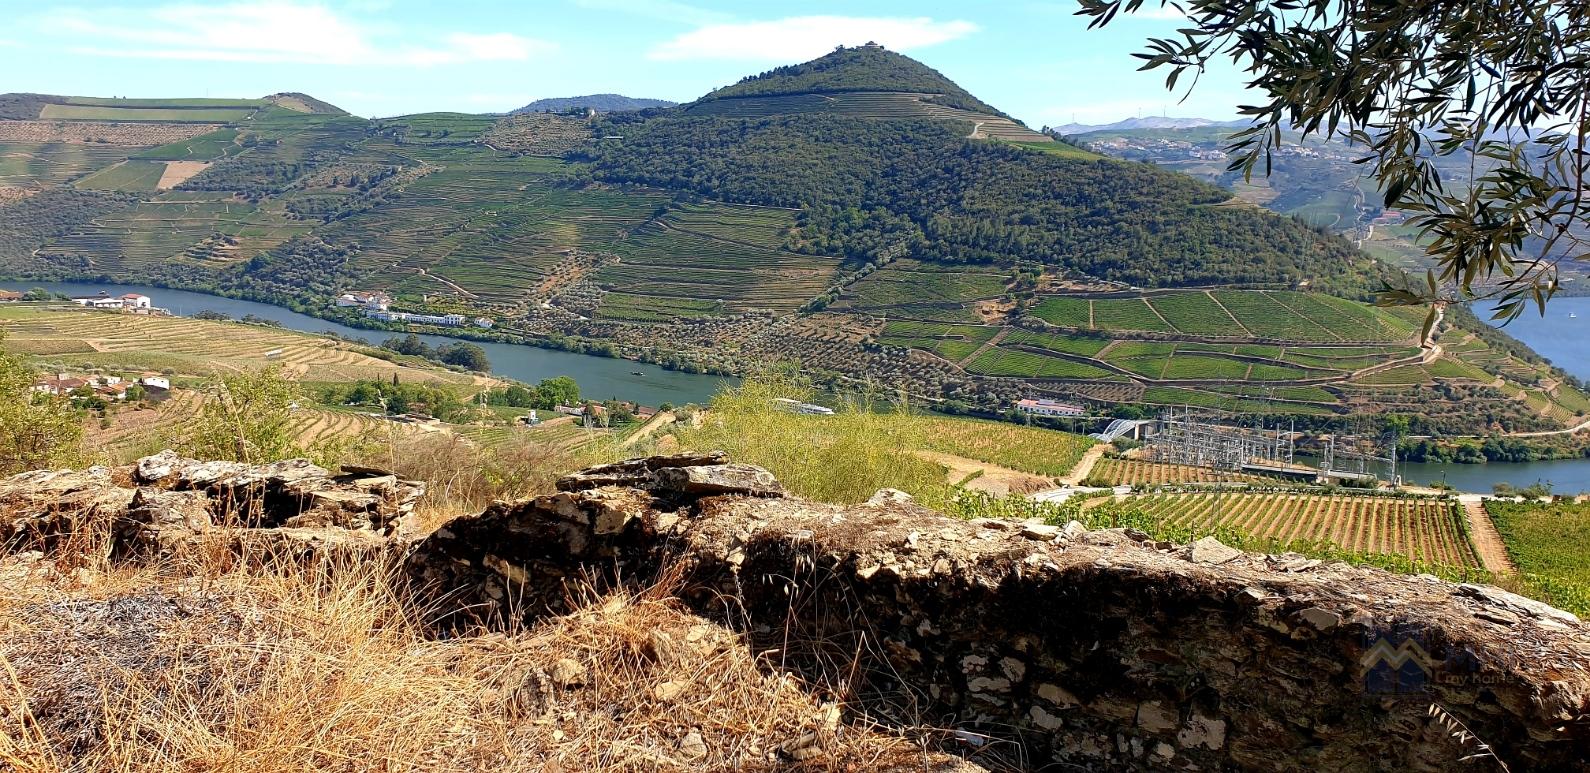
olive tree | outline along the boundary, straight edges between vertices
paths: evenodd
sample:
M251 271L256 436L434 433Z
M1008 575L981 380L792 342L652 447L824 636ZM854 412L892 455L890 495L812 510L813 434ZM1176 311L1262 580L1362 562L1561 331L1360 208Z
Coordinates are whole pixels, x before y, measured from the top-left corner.
M17 355L0 352L0 476L35 469L46 468L75 461L83 429L81 416L69 399L33 390L37 374Z
M201 459L267 463L291 457L301 452L296 443L292 414L299 396L297 384L286 378L278 366L247 372L224 375L211 385L197 421L184 449L187 454Z
M1164 69L1168 89L1192 85L1211 63L1224 57L1241 69L1260 103L1239 108L1253 123L1231 137L1231 169L1249 175L1262 163L1267 174L1273 149L1283 142L1283 130L1348 141L1364 148L1363 162L1380 184L1386 206L1409 211L1435 267L1424 276L1388 282L1381 293L1382 303L1412 305L1496 298L1498 319L1515 319L1531 301L1542 310L1557 286L1558 261L1581 257L1590 205L1586 200L1586 134L1590 132L1590 4L1583 0L1157 0L1159 6L1185 14L1187 21L1172 37L1148 39L1142 69ZM1146 0L1077 0L1092 29L1140 9ZM1464 184L1442 178L1435 159L1456 154L1472 163Z

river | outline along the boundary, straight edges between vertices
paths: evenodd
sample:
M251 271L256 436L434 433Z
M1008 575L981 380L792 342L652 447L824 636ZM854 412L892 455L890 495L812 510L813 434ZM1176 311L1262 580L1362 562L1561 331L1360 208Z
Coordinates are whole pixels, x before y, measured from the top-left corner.
M1529 305L1521 316L1500 329L1525 343L1565 371L1590 382L1590 297L1572 297L1560 296L1548 302L1545 315L1541 315L1533 304ZM1494 303L1475 307L1475 314L1488 321Z
M560 374L574 377L585 396L596 399L615 397L649 404L705 402L730 379L671 371L650 364L519 345L473 341L485 350L496 374L531 383ZM0 282L0 289L25 290L35 287L76 295L135 292L150 296L156 304L183 316L210 309L236 318L249 314L280 323L286 328L311 333L331 332L341 336L378 341L393 333L349 327L267 304L149 286L96 283ZM1590 492L1590 458L1526 463L1458 464L1406 463L1399 466L1405 482L1424 484L1443 481L1462 491L1489 493L1496 482L1525 486L1538 482L1549 482L1558 493ZM1571 373L1590 380L1590 298L1561 298L1549 303L1547 317L1527 313L1504 329ZM460 340L444 336L421 335L432 347Z
M619 398L654 406L664 403L706 403L730 378L666 370L651 364L522 345L475 341L469 341L484 348L495 374L531 383L562 374L576 379L584 397L601 400ZM133 292L150 296L156 305L186 317L202 310L211 310L237 318L247 314L279 323L285 328L310 333L330 332L341 336L378 342L395 333L350 327L267 304L172 289L130 284L37 282L4 282L0 282L0 289L24 291L35 287L78 296L108 292L114 295ZM420 335L429 345L436 346L460 340L444 336Z

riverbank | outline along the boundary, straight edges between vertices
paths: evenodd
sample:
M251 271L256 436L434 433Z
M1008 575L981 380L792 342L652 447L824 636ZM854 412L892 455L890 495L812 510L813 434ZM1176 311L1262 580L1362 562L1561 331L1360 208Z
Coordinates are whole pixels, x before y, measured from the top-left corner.
M735 378L670 370L655 364L531 345L479 340L460 336L425 333L417 335L432 348L465 340L484 348L495 374L529 383L565 374L580 384L584 396L600 400L611 398L636 401L647 405L707 403L725 384L738 383ZM150 296L156 304L184 317L207 309L237 319L249 314L299 332L330 335L345 339L379 340L402 331L358 328L265 303L148 285L95 282L0 281L0 289L23 291L36 287L72 295L92 295L104 290L114 295L131 292Z

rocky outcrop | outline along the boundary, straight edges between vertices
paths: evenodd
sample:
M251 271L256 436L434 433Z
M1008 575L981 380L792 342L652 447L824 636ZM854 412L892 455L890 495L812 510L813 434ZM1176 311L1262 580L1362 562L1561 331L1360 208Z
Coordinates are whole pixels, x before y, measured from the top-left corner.
M1568 614L1495 588L1455 584L1291 556L1248 555L1207 539L1189 547L1150 542L1140 532L949 519L891 495L851 508L783 498L770 478L713 456L634 460L572 475L552 494L455 520L413 548L407 570L444 621L504 621L562 610L567 577L600 584L671 581L693 608L738 627L822 689L844 691L879 720L905 726L953 724L964 739L1014 743L1032 768L1055 762L1088 769L1193 770L1451 770L1478 748L1455 739L1429 712L1432 703L1459 720L1516 770L1590 770L1590 628Z
M29 472L0 481L0 549L51 549L68 539L77 539L90 549L107 549L115 558L147 560L169 557L217 532L234 544L262 547L274 553L348 547L369 548L382 547L423 493L423 485L378 470L348 469L336 475L301 458L264 465L191 460L166 451L125 467Z

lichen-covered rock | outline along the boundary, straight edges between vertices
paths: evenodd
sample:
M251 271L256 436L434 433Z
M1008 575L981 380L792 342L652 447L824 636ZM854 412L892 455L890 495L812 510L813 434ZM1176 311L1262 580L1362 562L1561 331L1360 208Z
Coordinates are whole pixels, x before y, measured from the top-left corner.
M316 528L391 536L422 494L423 485L381 471L361 469L335 475L301 458L264 465L191 460L166 450L121 468L96 467L81 471L35 471L0 480L0 552L52 547L67 535L109 549L115 558L148 560L171 555L209 534L215 526L232 535L255 530L297 530ZM333 536L315 539L232 539L228 542L297 546L348 542ZM368 545L368 540L358 539L349 544Z
M746 496L773 497L784 496L784 489L771 474L765 470L750 465L730 463L723 452L683 454L632 459L592 468L566 476L556 483L560 491L578 491L602 487L627 487L641 489L682 502L704 497L729 494Z
M819 685L845 689L876 718L904 726L945 725L1019 744L1032 766L1122 770L1452 770L1475 749L1456 742L1427 712L1433 703L1452 713L1514 769L1590 771L1590 628L1566 613L1500 591L1286 555L1249 555L1212 541L1174 552L1136 532L955 520L908 505L840 507L742 494L678 498L658 487L656 471L692 465L632 460L622 469L570 476L563 492L457 519L417 546L407 561L418 589L444 615L500 621L562 610L566 581L649 584L665 573L695 609L745 628L755 644ZM623 473L635 486L612 485Z
M124 514L114 520L113 527L113 555L126 558L158 559L178 554L204 536L212 527L211 504L207 495L199 491L170 491L146 488L136 490Z
M90 534L87 524L108 524L125 511L133 498L133 490L122 485L115 470L104 467L92 467L82 471L62 470L45 470L22 473L0 481L0 551L9 552L53 547L59 540L72 537L87 538Z
M169 450L138 461L132 475L141 484L179 491L202 491L211 498L218 518L243 527L331 527L392 532L400 518L408 514L424 489L421 483L400 480L391 474L363 467L337 476L305 459L291 459L264 465L184 459Z

